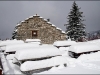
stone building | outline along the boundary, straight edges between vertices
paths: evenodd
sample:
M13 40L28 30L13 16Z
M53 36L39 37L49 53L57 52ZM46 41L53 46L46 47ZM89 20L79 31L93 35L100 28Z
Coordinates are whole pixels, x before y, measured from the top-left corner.
M51 44L58 40L66 40L66 36L65 32L61 30L61 29L50 23L50 22L36 14L36 15L33 16L28 18L25 20L21 22L21 23L16 26L16 30L15 31L17 32L17 36L15 38L19 40L32 39L40 39L41 41L41 43L47 44Z

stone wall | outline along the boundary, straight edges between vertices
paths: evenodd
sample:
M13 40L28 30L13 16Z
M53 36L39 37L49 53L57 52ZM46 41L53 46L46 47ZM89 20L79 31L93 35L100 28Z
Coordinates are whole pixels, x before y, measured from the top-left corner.
M39 16L34 16L30 18L29 18L26 20L20 23L21 24L17 26L17 35L16 39L20 39L18 40L23 39L21 40L29 39L40 39L42 43L47 44L51 44L55 42L53 41L60 40L66 40L66 35L63 31L62 33L62 30L58 29L50 23L48 22L44 19ZM33 33L35 34L32 34Z

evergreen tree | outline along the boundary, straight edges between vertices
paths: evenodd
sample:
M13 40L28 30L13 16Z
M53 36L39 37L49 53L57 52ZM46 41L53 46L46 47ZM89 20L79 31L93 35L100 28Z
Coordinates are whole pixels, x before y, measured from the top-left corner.
M82 23L82 22L85 20L81 18L83 18L82 14L84 13L79 11L80 7L79 9L77 5L75 2L75 0L72 6L72 8L68 16L68 24L64 25L66 26L66 32L67 36L71 38L71 40L78 41L83 38L86 37L85 26L87 26Z
M15 39L17 35L17 28L16 26L12 34L12 39Z

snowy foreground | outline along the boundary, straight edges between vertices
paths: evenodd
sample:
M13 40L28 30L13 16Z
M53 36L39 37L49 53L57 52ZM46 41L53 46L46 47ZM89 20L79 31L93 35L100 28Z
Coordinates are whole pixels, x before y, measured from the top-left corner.
M99 40L95 40L86 42L76 42L78 43L71 41L64 41L64 43L60 41L59 42L55 42L53 45L43 44L41 46L40 41L41 40L37 41L40 43L31 43L31 40L27 40L27 43L25 42L15 40L11 41L0 41L0 49L1 51L4 50L4 52L0 52L0 56L3 68L3 73L6 74L29 74L30 72L27 71L33 71L33 72L31 72L32 75L35 74L100 74L100 43L100 39L97 39ZM70 57L68 51L72 51L78 53L89 51L92 51L90 50L94 51L95 50L99 50L96 52L92 52L88 54L83 54L78 57L79 58L74 58ZM9 52L13 52L12 51L17 53L14 54L8 54ZM43 70L40 72L41 71L34 72L35 71L33 70L38 70L41 69ZM55 46L61 46L60 48L56 48ZM19 65L18 65L14 63L19 63ZM46 70L42 69L44 68L46 68ZM66 46L67 45L69 46Z

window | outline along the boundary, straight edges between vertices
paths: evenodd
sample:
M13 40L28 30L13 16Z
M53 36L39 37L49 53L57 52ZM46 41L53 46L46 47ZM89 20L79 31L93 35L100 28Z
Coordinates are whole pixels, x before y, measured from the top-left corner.
M37 34L37 30L33 30L32 33L32 37L37 37L38 35Z

